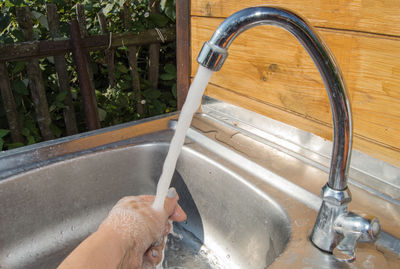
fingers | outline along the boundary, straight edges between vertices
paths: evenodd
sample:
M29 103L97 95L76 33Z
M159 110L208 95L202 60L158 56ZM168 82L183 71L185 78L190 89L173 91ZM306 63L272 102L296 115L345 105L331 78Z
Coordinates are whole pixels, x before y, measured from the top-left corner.
M154 266L155 265L161 262L163 253L163 250L165 242L165 238L160 238L159 242L156 243L158 244L153 244L146 252L144 256L147 261L148 262Z
M183 210L178 204L179 196L177 193L175 188L171 187L168 191L167 196L164 203L164 208L167 215L170 220L176 221L180 222L186 220L187 216ZM125 204L127 203L132 205L136 203L137 202L144 202L151 203L154 201L155 197L151 195L141 195L139 196L128 196L121 199L118 203L119 204Z

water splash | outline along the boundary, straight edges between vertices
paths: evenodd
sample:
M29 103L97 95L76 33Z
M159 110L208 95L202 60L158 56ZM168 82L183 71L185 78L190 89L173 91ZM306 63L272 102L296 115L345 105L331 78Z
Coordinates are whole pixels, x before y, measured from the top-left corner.
M171 181L179 155L185 139L186 133L191 123L194 114L200 106L201 98L213 72L203 66L199 66L199 68L193 82L190 87L189 91L178 120L174 135L171 141L168 153L163 166L162 172L157 187L156 197L152 207L157 210L163 210L164 203Z

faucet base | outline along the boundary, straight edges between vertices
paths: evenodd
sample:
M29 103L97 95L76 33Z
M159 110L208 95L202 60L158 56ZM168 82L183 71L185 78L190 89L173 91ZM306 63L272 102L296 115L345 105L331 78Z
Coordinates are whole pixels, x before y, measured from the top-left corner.
M348 188L342 191L335 190L331 188L326 184L322 189L322 193L323 201L318 214L311 236L311 241L320 249L327 252L332 253L334 249L339 243L343 237L338 235L334 228L334 224L337 218L342 215L348 212L347 205L351 200L351 194Z
M375 241L381 229L379 221L375 217L367 215L358 215L348 211L347 205L351 200L351 192L347 189L340 191L332 189L326 184L322 190L323 201L313 230L311 236L311 240L315 246L324 251L334 254L338 260L346 262L352 262L355 258L355 249L357 242L371 242Z

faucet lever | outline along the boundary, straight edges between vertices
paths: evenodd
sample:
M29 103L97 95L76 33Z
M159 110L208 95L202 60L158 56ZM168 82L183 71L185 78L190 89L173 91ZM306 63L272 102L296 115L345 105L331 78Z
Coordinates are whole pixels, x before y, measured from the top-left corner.
M334 230L339 234L343 236L343 238L338 245L334 248L333 253L337 259L347 262L352 262L355 258L355 249L357 242L371 242L375 241L380 232L381 228L378 219L374 217L369 215L365 215L361 216L356 214L352 212L348 212L339 216L334 223Z
M342 240L336 247L333 251L333 255L339 260L345 262L351 262L355 260L355 248L360 235L356 233L347 233Z

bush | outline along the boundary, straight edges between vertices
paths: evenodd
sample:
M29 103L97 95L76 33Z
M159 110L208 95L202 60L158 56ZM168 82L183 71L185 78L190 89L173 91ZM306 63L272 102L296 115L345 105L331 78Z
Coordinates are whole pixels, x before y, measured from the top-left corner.
M138 101L131 87L131 79L127 57L127 48L123 46L115 50L115 73L116 82L114 87L109 86L105 61L104 51L91 52L90 56L94 77L95 91L98 103L101 126L105 127L125 122L170 112L176 110L176 87L175 42L161 44L160 53L160 73L158 87L153 89L148 79L149 63L148 46L142 46L137 48L138 68L140 77L141 95ZM69 38L69 21L75 17L77 4L81 2L84 6L89 35L100 34L100 26L97 18L97 14L101 9L109 22L108 30L114 33L125 32L121 9L122 5L129 5L132 16L131 32L139 32L156 27L174 26L175 20L175 0L162 0L160 10L156 13L150 12L149 0L140 0L130 1L122 0L100 1L54 0L50 1L40 0L6 0L0 4L0 44L20 42L24 41L22 33L18 26L15 15L16 7L25 5L30 7L33 19L35 38L40 41L50 39L46 14L46 3L55 3L59 12L61 32L65 38ZM8 124L3 106L0 107L0 148L9 149L42 141L36 121L34 105L30 97L25 66L27 62L20 61L8 63L8 70L25 142L12 144L9 133ZM64 100L67 94L59 92L53 57L40 59L40 65L45 85L47 98L52 121L51 129L56 138L67 135L63 116ZM71 55L67 53L66 57L71 88L79 132L86 130L81 98L76 73ZM139 101L144 105L144 114L139 114L136 110L135 104Z

